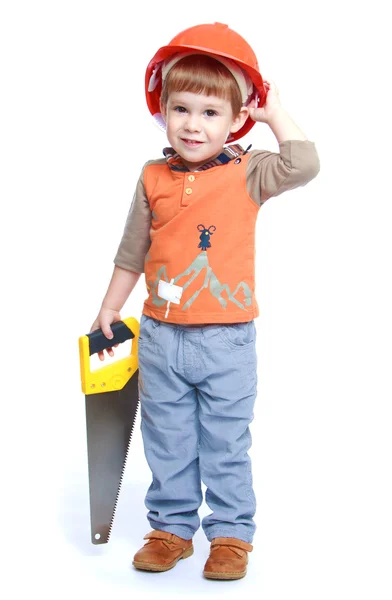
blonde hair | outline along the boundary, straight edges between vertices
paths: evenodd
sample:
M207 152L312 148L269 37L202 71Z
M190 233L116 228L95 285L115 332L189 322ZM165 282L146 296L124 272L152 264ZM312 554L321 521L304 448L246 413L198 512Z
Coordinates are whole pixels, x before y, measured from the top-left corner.
M242 105L241 93L237 83L228 69L221 63L211 57L203 55L191 55L183 58L176 63L169 71L164 82L161 95L161 105L166 105L170 94L174 92L190 92L198 94L211 95L230 101L232 109L233 116L237 116L240 112Z

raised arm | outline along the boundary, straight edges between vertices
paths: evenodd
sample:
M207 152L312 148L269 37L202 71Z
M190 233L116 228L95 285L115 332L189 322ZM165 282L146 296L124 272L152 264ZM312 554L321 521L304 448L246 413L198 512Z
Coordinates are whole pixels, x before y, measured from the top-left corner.
M277 88L273 82L264 82L268 92L266 102L263 108L249 108L249 114L255 121L267 123L279 141L279 153L265 150L252 150L247 169L247 188L250 196L259 206L271 197L279 195L287 191L307 184L317 175L320 169L320 161L314 142L309 140L281 105Z

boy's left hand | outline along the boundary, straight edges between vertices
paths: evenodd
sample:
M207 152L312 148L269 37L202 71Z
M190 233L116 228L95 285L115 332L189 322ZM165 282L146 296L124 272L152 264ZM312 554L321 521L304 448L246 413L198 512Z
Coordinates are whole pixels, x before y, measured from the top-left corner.
M251 119L257 122L263 122L268 123L272 116L277 110L281 110L282 106L280 101L278 88L273 81L264 80L264 86L266 90L267 94L266 102L263 107L254 108L254 101L251 102L249 106L249 115Z

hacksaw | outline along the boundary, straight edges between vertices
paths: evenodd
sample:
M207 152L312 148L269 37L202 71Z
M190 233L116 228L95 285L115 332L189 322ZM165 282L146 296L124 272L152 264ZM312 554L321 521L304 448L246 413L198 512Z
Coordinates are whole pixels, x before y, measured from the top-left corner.
M139 402L138 387L138 352L139 322L131 317L110 325L114 336L110 341L100 329L79 338L79 350L82 390L85 395L90 509L91 533L92 544L103 544L108 542L112 528ZM90 367L90 356L116 344L120 344L130 339L132 341L129 355L93 371Z

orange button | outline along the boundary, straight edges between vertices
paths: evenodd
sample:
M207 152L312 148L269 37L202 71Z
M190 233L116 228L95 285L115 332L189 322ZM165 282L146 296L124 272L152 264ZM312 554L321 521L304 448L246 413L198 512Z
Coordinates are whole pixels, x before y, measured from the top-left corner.
M190 182L194 182L195 181L195 177L194 175L190 175L189 174L188 179Z
M185 189L185 193L188 195L192 194L192 190L193 192L192 188L189 188L189 187Z

